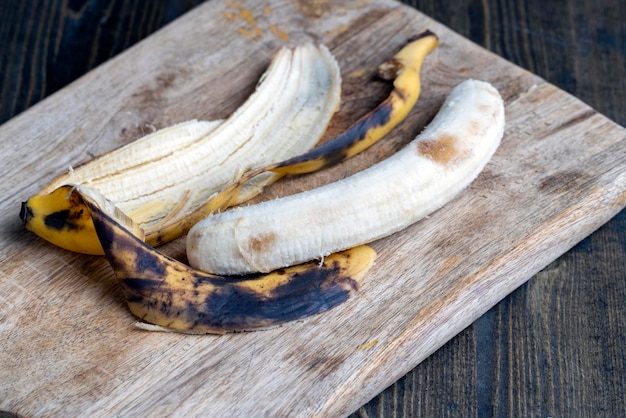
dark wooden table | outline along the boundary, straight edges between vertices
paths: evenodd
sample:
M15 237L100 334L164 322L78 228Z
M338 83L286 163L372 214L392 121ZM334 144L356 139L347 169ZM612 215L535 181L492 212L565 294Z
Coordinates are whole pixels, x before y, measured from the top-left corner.
M580 417L625 416L626 408L626 210L621 213L530 280L417 367L353 414L357 417L426 416ZM618 1L532 0L490 1L412 0L406 2L477 43L535 73L581 99L621 125L626 126L626 3ZM79 0L33 0L15 1L5 0L0 3L0 123L6 121L199 4L198 0L123 1Z

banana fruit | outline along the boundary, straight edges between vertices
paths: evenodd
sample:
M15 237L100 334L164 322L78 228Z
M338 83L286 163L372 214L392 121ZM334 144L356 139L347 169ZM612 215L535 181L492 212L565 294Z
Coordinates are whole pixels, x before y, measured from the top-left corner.
M107 258L122 288L131 312L146 323L138 324L142 329L191 333L218 333L263 329L303 318L326 311L345 301L358 289L363 278L374 262L376 254L369 246L362 246L329 256L322 263L312 262L266 274L237 277L222 277L201 272L166 256L153 249L116 221L102 196L86 187L78 185L71 193L71 198L85 202Z
M455 87L434 119L418 137L398 153L352 176L325 186L290 196L249 206L236 208L209 216L192 227L187 236L186 246L189 264L197 269L217 274L233 275L270 271L321 257L339 251L374 241L403 229L439 208L456 196L477 177L497 149L503 134L505 119L503 102L497 90L486 82L467 80Z
M174 227L191 212L204 204L209 197L233 179L242 168L261 163L267 164L301 154L315 146L338 107L341 87L340 69L335 59L325 46L309 43L292 49L284 47L276 54L250 98L225 121L189 121L163 129L77 167L58 177L22 205L20 215L27 229L62 248L87 254L103 254L89 217L79 215L88 213L85 207L76 207L63 191L55 192L59 188L68 185L84 184L100 192L142 229L147 239L165 223L170 225L170 235L174 237L184 234L187 230ZM280 174L267 174L255 181L264 186L280 178Z

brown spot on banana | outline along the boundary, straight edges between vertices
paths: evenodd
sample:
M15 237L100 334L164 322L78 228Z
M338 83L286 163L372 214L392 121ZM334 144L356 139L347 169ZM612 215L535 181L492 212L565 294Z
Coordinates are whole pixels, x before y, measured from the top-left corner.
M428 158L439 164L445 165L458 156L458 152L455 145L456 138L444 134L437 138L427 139L417 142L417 149L419 154Z
M99 207L99 203L91 199L87 188L79 187L76 193L81 193L90 211L97 234L110 264L123 289L130 311L141 320L159 327L155 329L194 333L212 333L221 334L231 331L247 331L266 328L305 318L328 310L346 301L359 287L366 273L374 263L375 253L370 247L362 246L326 257L321 264L315 261L265 274L234 277L227 277L208 274L194 269L160 253L129 232Z
M262 234L257 236L251 238L247 247L250 250L256 252L262 252L270 250L275 239L275 234Z

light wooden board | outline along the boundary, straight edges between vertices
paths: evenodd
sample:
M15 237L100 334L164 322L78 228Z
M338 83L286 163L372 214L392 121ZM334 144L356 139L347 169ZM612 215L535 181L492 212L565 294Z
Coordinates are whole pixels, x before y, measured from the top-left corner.
M395 381L525 281L626 206L626 131L568 94L475 45L414 10L389 0L342 2L272 0L264 3L213 1L207 3L0 127L1 158L0 263L0 408L31 416L336 416L347 415ZM270 187L262 198L290 193L341 178L387 156L412 139L432 117L453 85L469 77L493 82L506 100L507 127L501 148L474 184L453 202L407 230L373 244L380 256L356 298L325 314L267 331L219 336L192 336L146 332L136 329L111 270L103 258L78 255L55 248L23 230L18 218L20 204L59 172L156 128L192 118L214 119L228 116L249 94L275 51L282 45L315 37L328 45L341 64L344 84L342 106L327 135L339 132L386 96L390 85L373 79L374 67L392 55L412 35L428 28L440 35L441 45L425 62L423 95L409 118L382 143L347 163L316 175L289 179ZM179 241L163 248L165 252L182 258Z

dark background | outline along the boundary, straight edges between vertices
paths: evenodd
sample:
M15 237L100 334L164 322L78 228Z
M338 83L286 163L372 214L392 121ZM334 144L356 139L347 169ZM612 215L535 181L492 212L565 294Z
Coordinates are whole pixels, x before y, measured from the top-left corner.
M411 417L416 416L589 417L626 415L626 210L507 297L416 368L355 413L354 417ZM626 127L626 2L605 0L588 1L562 0L408 0L404 1L477 43L571 93L621 125ZM0 123L6 121L201 3L197 0L29 0L21 1L1 0L0 5Z

